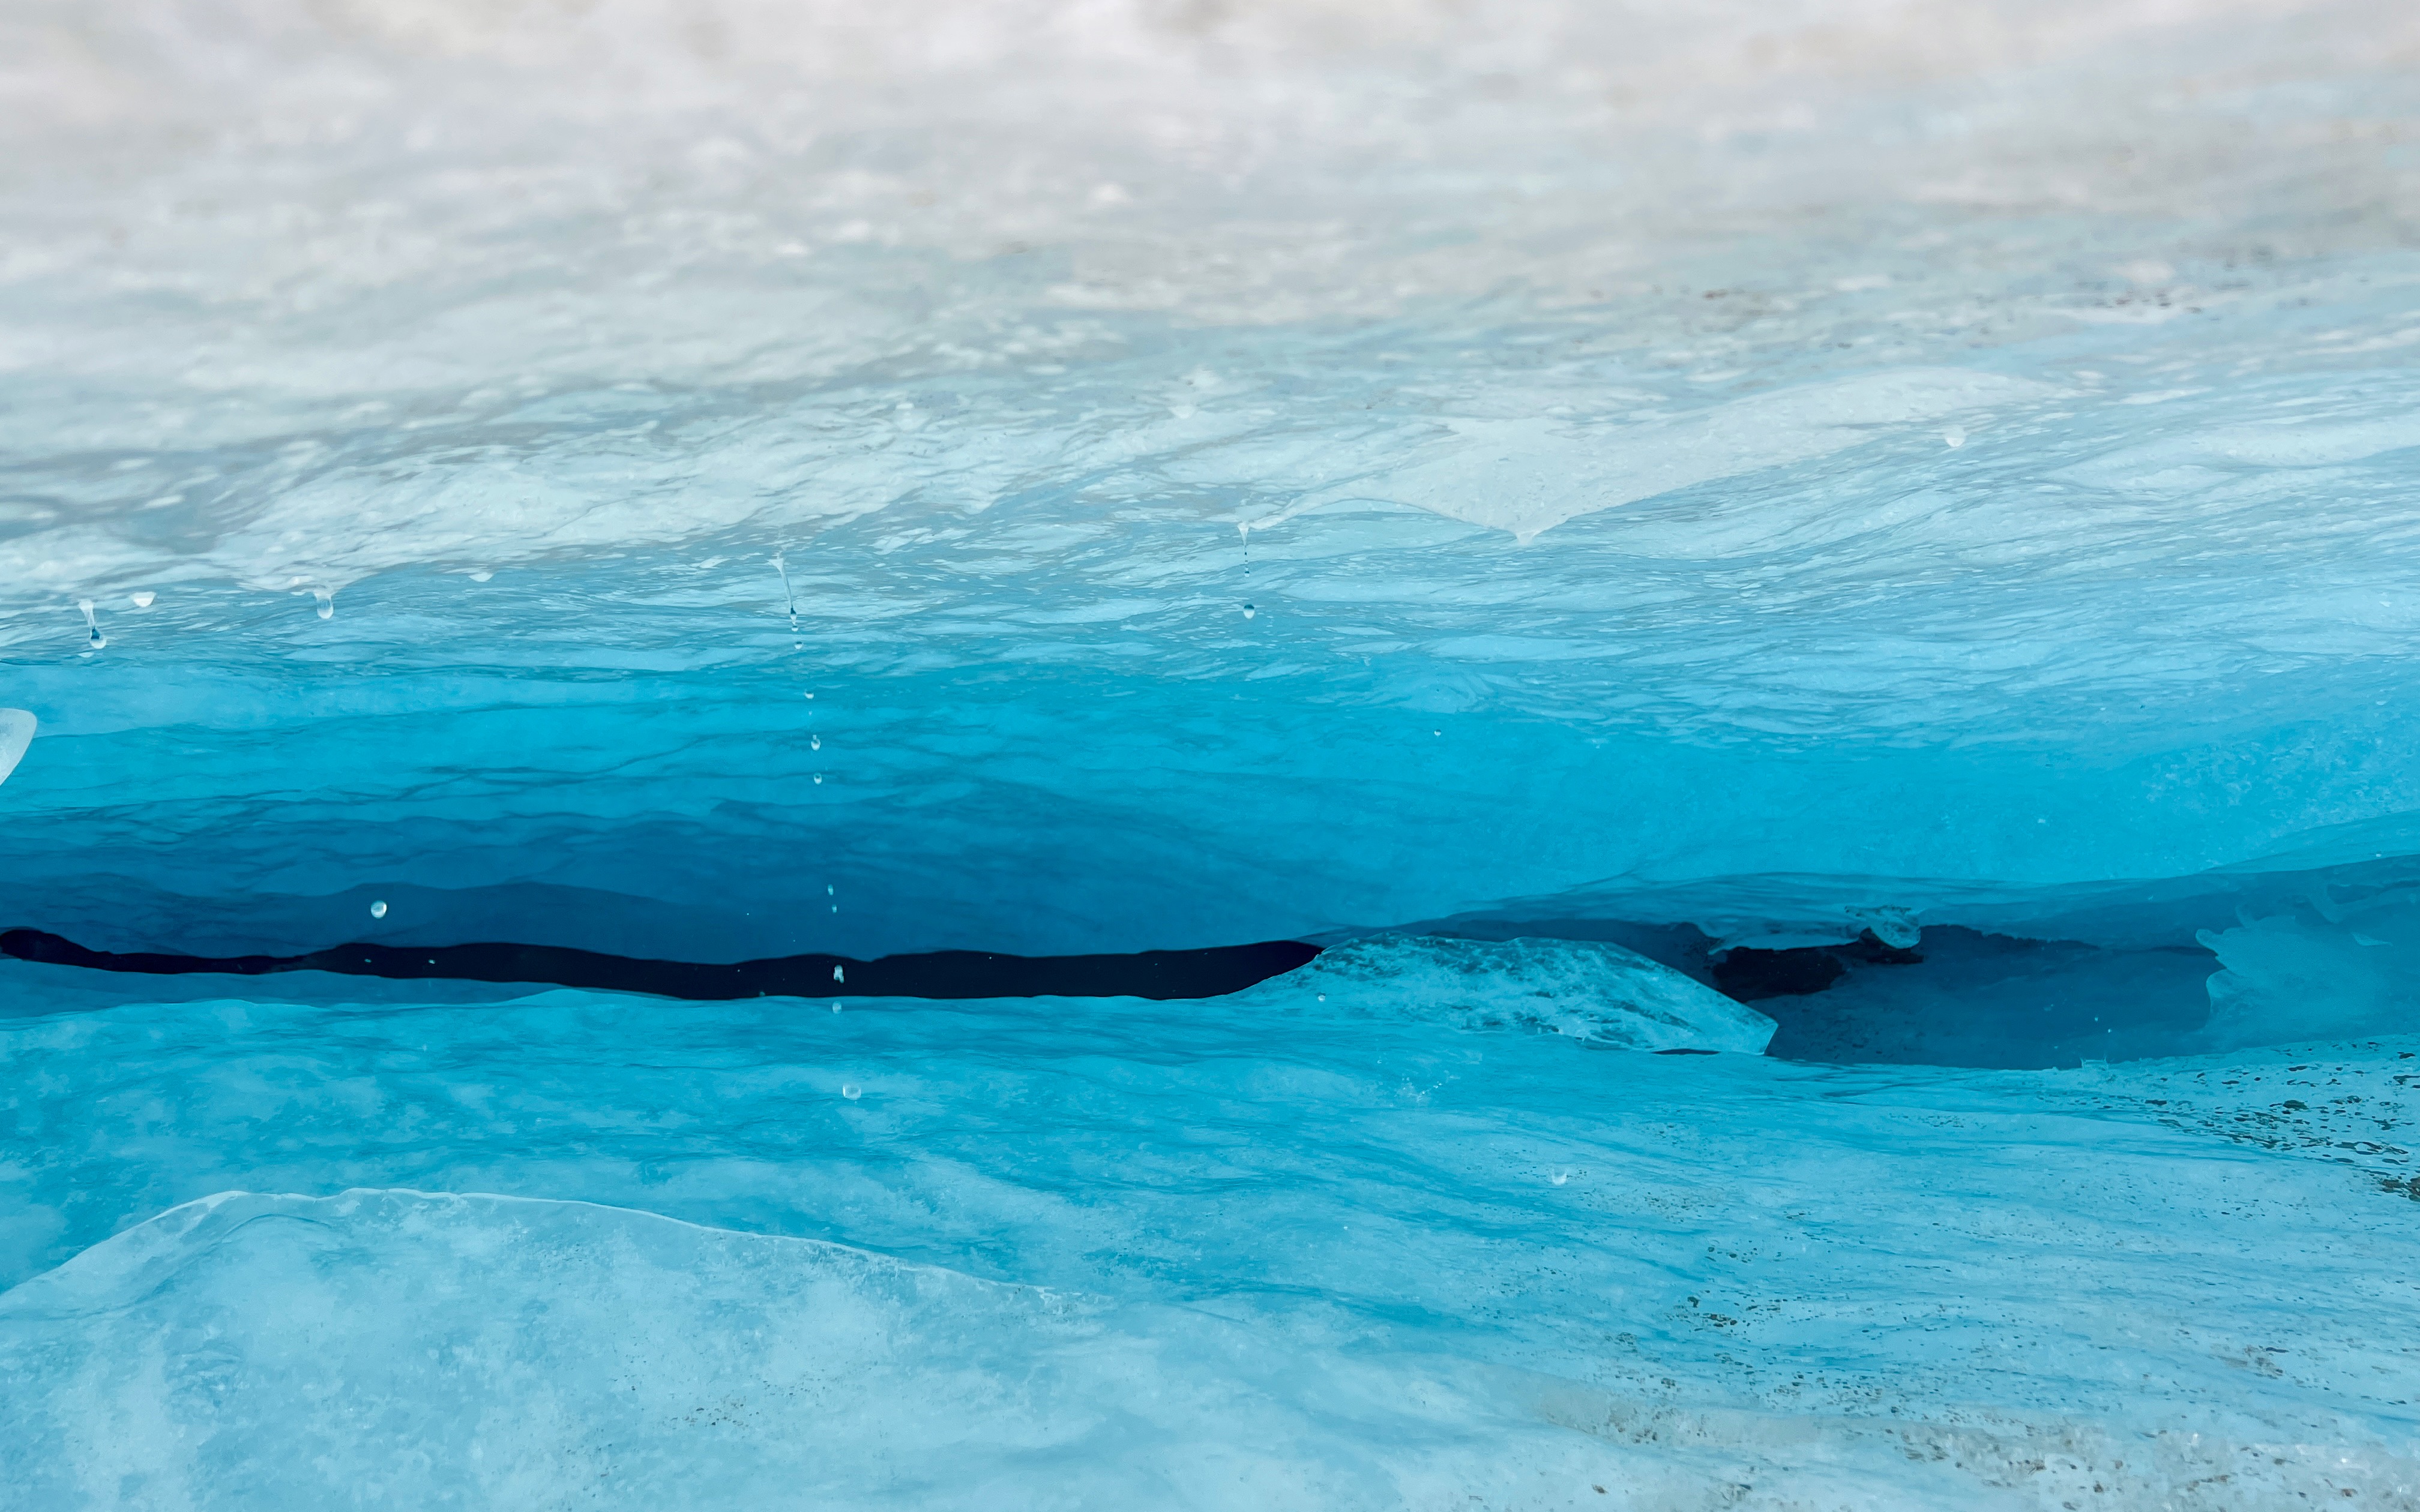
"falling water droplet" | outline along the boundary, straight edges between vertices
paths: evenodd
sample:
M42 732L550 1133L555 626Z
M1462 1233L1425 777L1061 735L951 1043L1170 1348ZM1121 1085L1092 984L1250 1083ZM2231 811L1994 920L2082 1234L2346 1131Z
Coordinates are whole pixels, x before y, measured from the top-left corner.
M317 614L322 621L332 619L334 614L333 592L315 590L313 594L318 601Z
M836 964L833 968L832 977L833 981L845 981L844 967Z
M828 884L827 890L828 896L836 896L836 886Z
M1249 619L1254 618L1256 613L1255 606L1247 602L1243 607L1243 614L1245 618Z
M98 627L94 602L89 599L80 600L79 606L87 622L89 645L96 650L105 647L107 643L106 635Z
M841 1088L841 1095L845 1099L851 1101L857 1101L862 1096L862 1088L855 1083L845 1083Z
M839 1002L835 1001L830 1006L832 1013L838 1013L843 1011L843 1005Z
M154 604L156 595L152 591L141 591L130 594L130 603L137 609L147 609Z
M821 785L824 780L823 775L818 773L813 776L813 780L815 785Z
M816 697L814 691L806 691L803 696L806 700L812 701Z
M1962 448L1967 438L1967 434L1962 426L1951 425L1942 433L1942 439L1947 446L1952 449Z
M388 912L388 903L382 900L372 902L369 906L369 913L374 919L381 919L385 918Z
M819 735L811 735L811 749L816 750L820 750L822 744Z
M781 579L784 594L789 627L795 636L798 632L798 617L794 594L786 575L786 568L783 555L778 551L770 559ZM795 648L802 649L802 642L798 642Z
M1570 1178L1570 1173L1566 1171L1558 1171L1552 1178L1553 1184L1559 1186L1566 1184Z

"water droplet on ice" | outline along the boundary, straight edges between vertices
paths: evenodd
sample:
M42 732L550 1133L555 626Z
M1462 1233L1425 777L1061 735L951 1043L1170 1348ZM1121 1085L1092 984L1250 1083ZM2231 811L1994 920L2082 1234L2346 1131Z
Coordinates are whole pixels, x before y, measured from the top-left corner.
M835 981L845 981L844 968L839 964L834 965L831 979Z
M1942 439L1947 446L1953 449L1962 447L1968 436L1962 426L1952 425L1942 432Z
M861 1088L853 1083L844 1084L841 1089L841 1094L845 1100L855 1101L860 1099L863 1093Z
M388 914L388 903L381 900L372 902L369 906L369 913L374 919L382 919Z
M1552 1178L1552 1183L1559 1187L1566 1184L1570 1177L1570 1172L1556 1172Z
M137 609L147 609L155 601L155 594L149 590L130 594L130 603Z

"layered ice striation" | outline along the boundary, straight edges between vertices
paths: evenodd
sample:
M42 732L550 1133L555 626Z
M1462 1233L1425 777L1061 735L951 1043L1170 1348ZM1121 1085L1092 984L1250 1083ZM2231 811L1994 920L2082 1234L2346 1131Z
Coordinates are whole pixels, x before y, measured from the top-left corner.
M482 934L678 958L974 949L1051 954L1344 934L1492 910L1705 929L1753 905L1798 935L1875 908L2040 938L2082 887L2092 911L2200 890L2139 934L2159 947L2331 909L2340 867L2410 856L2414 412L2401 18L2367 6L2035 4L1969 10L1530 6L1495 24L1449 8L939 5L893 26L837 6L223 7L146 0L16 12L1 435L0 646L44 753L9 781L4 918L101 948L306 951L352 936L445 944Z
M1301 969L1200 1000L791 997L705 1004L543 983L121 975L0 958L0 1479L39 1505L1928 1506L2409 1504L2415 1492L2410 1120L2420 988L2420 513L2419 13L2356 0L1719 0L1717 4L970 3L29 0L0 26L0 927L179 959L495 944L691 964L1324 946Z

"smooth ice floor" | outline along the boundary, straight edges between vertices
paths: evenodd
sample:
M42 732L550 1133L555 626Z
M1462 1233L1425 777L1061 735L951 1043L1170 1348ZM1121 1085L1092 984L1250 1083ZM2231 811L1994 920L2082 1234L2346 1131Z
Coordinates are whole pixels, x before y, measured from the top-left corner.
M389 1000L339 1005L202 998L21 1016L0 1026L0 1232L8 1235L0 1330L0 1473L30 1507L623 1506L1745 1507L2406 1506L2420 1490L2413 1397L2420 1372L2420 1215L2406 1141L2420 1106L2420 1038L2043 1072L1816 1066L1741 1054L1663 1056L1455 1015L1378 1014L1265 988L1245 1000L677 1004L570 992L435 1004L399 988ZM18 966L5 985L75 996L61 969Z

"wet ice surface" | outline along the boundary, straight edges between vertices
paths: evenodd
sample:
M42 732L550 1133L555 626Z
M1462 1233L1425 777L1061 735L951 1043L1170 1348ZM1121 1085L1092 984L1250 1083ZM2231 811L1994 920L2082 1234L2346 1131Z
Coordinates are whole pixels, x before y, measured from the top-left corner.
M690 961L921 950L1132 951L1298 936L1341 948L1297 977L1214 1003L667 1003L467 985L109 979L0 962L0 1476L34 1505L2210 1506L2415 1505L2412 1005L2420 999L2420 745L2407 664L2416 615L2418 12L2352 0L1628 6L817 4L39 4L0 23L0 918L101 948L220 954L508 939ZM1728 1003L1746 950L1830 975L1824 989Z
M1925 910L1948 885L2177 879L2420 808L2403 662L2413 627L2414 268L2407 195L2412 20L2369 4L1558 7L1491 19L1444 7L928 6L898 27L809 5L211 8L154 0L11 16L18 151L1 186L1 649L52 754L10 779L9 918L101 944L312 949L403 887L430 894L380 922L390 937L458 938L461 921L562 944L651 931L658 954L1128 949L1389 926L1621 880L1863 879L1863 903ZM2165 938L2244 926L2223 906Z
M199 1002L126 1006L15 1022L6 1030L9 1279L66 1263L0 1297L8 1477L44 1504L310 1505L355 1493L383 1504L931 1504L1868 1506L2276 1505L2302 1495L2396 1506L2413 1494L2420 1209L2406 1193L2420 1084L2409 1039L2046 1073L1859 1069L1599 1050L1557 1034L1374 1019L1317 1006L1048 1001L697 1007L558 992L485 1007Z

